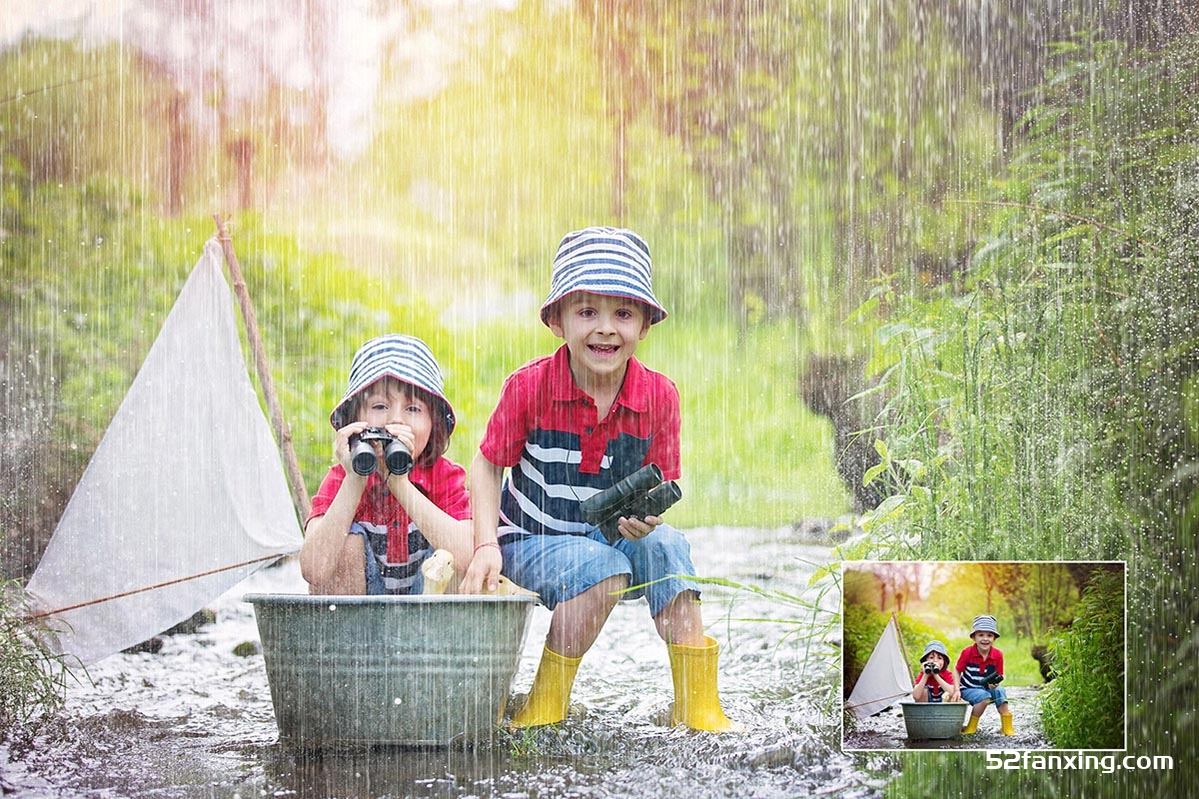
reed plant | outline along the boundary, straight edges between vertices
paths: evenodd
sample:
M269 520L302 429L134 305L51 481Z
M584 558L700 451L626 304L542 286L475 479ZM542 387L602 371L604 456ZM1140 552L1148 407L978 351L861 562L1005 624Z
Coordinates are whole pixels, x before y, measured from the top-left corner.
M886 466L877 477L893 481L891 505L865 521L895 550L922 558L1121 560L1129 561L1128 653L1113 643L1120 607L1106 584L1090 600L1095 619L1058 643L1072 673L1049 696L1045 730L1070 747L1089 729L1103 747L1121 745L1114 725L1127 730L1127 747L1136 754L1172 756L1174 770L989 773L983 760L934 755L905 759L901 775L888 787L889 796L976 795L1015 797L1039 793L1097 796L1172 795L1192 783L1199 738L1191 708L1196 600L1193 583L1199 476L1199 423L1195 414L1199 369L1199 153L1199 102L1192 91L1199 77L1199 38L1182 36L1163 53L1132 52L1125 44L1080 38L1057 49L1057 70L1043 90L1043 102L1025 119L1026 136L993 195L978 202L994 210L992 231L978 247L963 291L913 297L881 283L879 300L894 300L880 335L877 365L888 398ZM1138 683L1122 719L1114 693L1123 657ZM1075 685L1091 667L1081 657L1106 650L1096 685Z
M0 586L0 742L5 741L15 726L47 719L57 713L64 703L67 683L72 673L65 659L51 651L39 634L40 628L26 619L24 605L20 600L14 581L4 581Z

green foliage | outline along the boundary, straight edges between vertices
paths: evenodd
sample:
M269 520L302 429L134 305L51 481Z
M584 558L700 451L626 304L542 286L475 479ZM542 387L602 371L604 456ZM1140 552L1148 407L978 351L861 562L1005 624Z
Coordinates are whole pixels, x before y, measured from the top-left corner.
M1111 572L1099 572L1084 591L1078 612L1071 627L1052 641L1054 679L1046 688L1042 700L1045 732L1057 747L1075 749L1119 749L1124 747L1124 717L1125 693L1123 575Z
M890 614L880 612L860 604L847 604L844 609L843 620L843 687L845 696L849 695L880 638L890 618ZM899 624L901 639L907 660L914 674L923 647L931 640L940 640L947 643L952 663L955 653L944 633L905 613L895 614Z
M18 596L15 583L4 581L0 586L0 742L4 741L15 724L31 722L41 717L50 717L60 709L65 698L66 681L70 673L63 659L49 651L40 641L36 624L25 620L23 605L12 601L11 597Z
M919 480L898 481L899 496L874 531L919 556L970 559L1128 559L1137 582L1129 601L1129 667L1138 677L1126 714L1129 751L1155 755L1166 745L1178 771L1031 773L999 781L978 762L951 764L944 756L908 761L891 791L896 795L951 795L966 790L1013 797L1049 790L1071 795L1125 795L1183 790L1196 757L1196 733L1191 680L1179 650L1195 652L1189 621L1199 612L1193 588L1199 444L1190 396L1199 366L1199 275L1193 267L1199 257L1199 137L1199 100L1193 90L1199 75L1199 41L1182 36L1165 53L1132 53L1123 45L1081 39L1059 49L1058 69L1027 119L1028 134L998 190L993 232L975 255L966 293L919 300L880 289L896 310L882 331L879 367L891 396L888 443L893 460L915 460L927 466ZM1046 724L1070 742L1085 723L1103 744L1119 740L1111 725L1100 725L1101 708L1063 687ZM1120 705L1109 690L1116 665L1108 661L1095 697L1114 718Z
M798 306L819 348L835 351L861 343L841 323L869 275L901 267L962 250L974 235L970 209L947 202L985 179L994 159L993 117L981 107L979 85L939 14L928 14L918 3L840 5L798 0L764 5L740 0L705 0L683 5L628 4L612 7L580 3L580 15L591 21L608 115L619 125L644 120L675 139L715 205L730 270L723 287L744 328L761 318L793 317ZM923 279L930 270L914 265L912 281Z

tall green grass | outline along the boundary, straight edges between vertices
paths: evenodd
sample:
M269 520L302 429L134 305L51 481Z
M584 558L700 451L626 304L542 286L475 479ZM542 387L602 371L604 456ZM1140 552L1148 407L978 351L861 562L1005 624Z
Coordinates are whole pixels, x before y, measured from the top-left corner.
M1172 755L1173 770L989 772L982 759L925 754L904 758L900 776L888 788L888 796L978 795L1017 798L1033 794L1104 796L1177 795L1193 784L1199 734L1193 709L1194 591L1199 424L1193 399L1199 366L1199 238L1199 103L1192 90L1199 73L1199 40L1183 37L1163 54L1133 53L1122 45L1083 40L1060 47L1059 71L1045 88L1045 102L1026 119L1028 135L996 189L994 227L975 255L964 292L918 297L880 285L879 298L894 304L880 329L878 368L888 393L886 473L899 493L867 522L882 544L917 557L956 559L1115 559L1129 562L1127 655L1119 651L1118 592L1096 593L1074 632L1058 641L1064 655L1048 704L1046 731L1060 747L1090 742L1119 747L1124 728L1130 755ZM1119 659L1125 657L1136 683L1120 719Z
M1101 749L1118 749L1124 746L1125 667L1124 656L1124 584L1123 575L1105 571L1099 573L1084 590L1076 618L1068 630L1054 638L1050 647L1056 676L1046 689L1042 702L1045 732L1060 748Z

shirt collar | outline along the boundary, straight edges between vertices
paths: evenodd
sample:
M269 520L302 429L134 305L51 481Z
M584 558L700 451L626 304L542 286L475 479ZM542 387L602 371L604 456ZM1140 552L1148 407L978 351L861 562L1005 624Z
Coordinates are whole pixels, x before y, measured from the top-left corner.
M648 408L649 385L648 369L634 357L630 357L627 365L625 378L614 405L623 406L634 412L645 412ZM583 399L593 403L593 399L579 388L574 379L570 369L568 348L564 343L552 356L549 373L552 396L553 400L568 402Z

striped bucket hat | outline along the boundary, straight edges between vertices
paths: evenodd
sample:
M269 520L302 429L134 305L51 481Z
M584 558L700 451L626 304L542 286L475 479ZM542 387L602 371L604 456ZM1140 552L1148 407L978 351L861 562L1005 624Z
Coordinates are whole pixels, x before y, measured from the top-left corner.
M990 615L979 615L974 618L972 629L971 638L977 632L991 632L996 638L1000 637L997 627L997 623L994 617Z
M449 432L452 432L455 422L453 410L444 393L442 372L432 353L424 342L414 337L397 334L388 334L371 339L361 346L352 360L346 393L329 418L334 429L339 429L352 421L348 416L349 406L354 396L382 378L388 376L422 389L441 401Z
M649 247L639 235L630 230L610 227L590 227L564 235L554 260L550 291L541 308L541 320L547 324L551 308L566 295L581 291L595 294L633 299L646 305L650 324L655 324L666 317L667 313L654 295L652 287L652 267Z
M919 662L924 662L932 652L938 653L944 656L948 663L949 657L948 652L944 644L938 640L933 640L927 644L921 657Z

